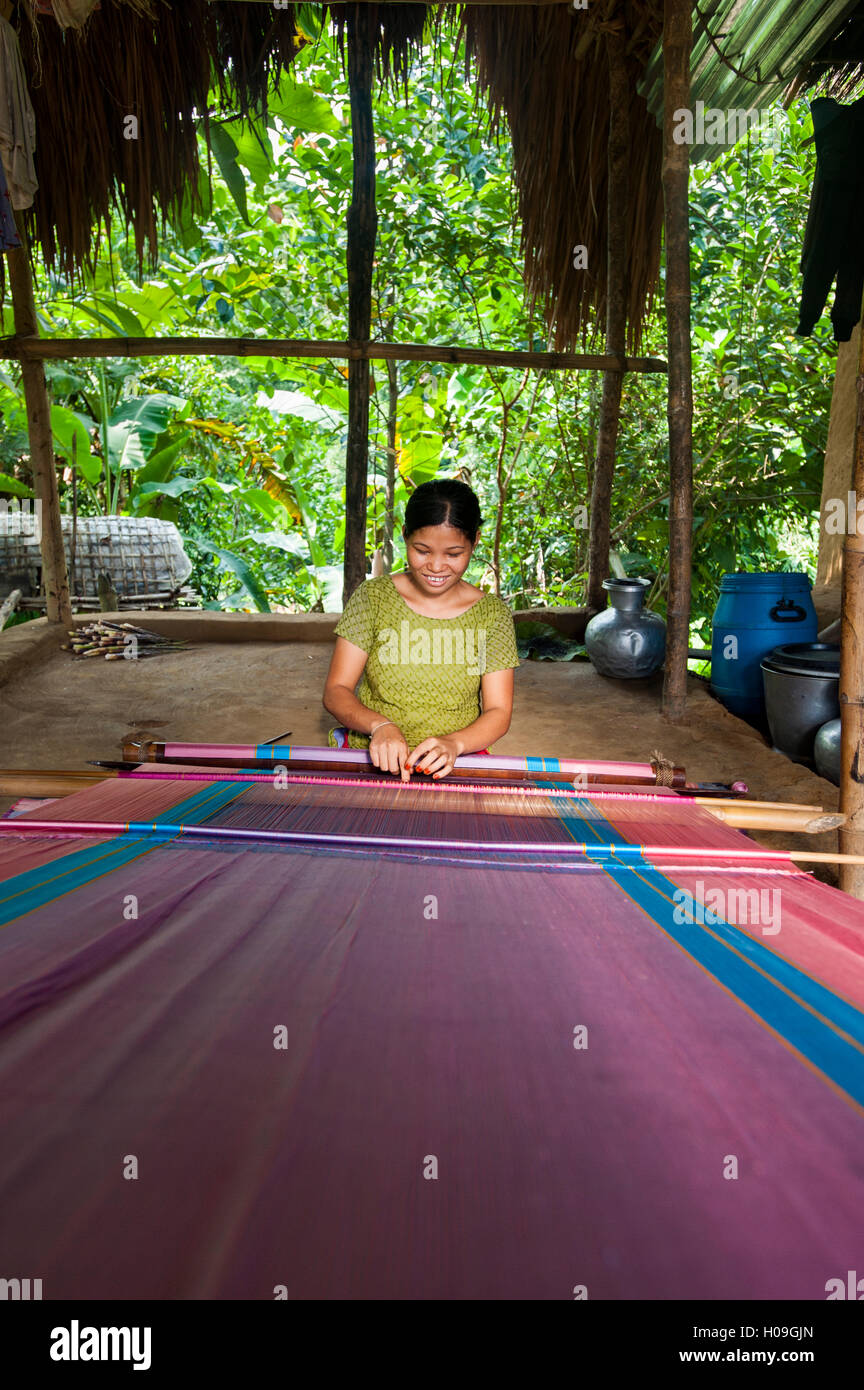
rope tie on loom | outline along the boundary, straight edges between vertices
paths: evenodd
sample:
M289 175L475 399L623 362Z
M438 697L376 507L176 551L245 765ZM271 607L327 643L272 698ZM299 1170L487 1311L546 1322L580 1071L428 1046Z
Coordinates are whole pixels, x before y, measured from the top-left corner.
M664 757L659 750L653 750L651 754L651 763L655 772L657 785L671 788L674 784L675 763Z

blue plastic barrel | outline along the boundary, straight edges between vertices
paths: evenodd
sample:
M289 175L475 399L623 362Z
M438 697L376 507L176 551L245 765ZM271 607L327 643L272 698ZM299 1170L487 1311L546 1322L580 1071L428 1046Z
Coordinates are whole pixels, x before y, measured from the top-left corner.
M764 573L735 573L724 575L712 625L712 653L711 686L715 694L731 712L753 724L764 723L765 713L761 661L775 647L791 643L811 643L816 641L818 622L810 594L811 584L808 574L801 572L768 572Z

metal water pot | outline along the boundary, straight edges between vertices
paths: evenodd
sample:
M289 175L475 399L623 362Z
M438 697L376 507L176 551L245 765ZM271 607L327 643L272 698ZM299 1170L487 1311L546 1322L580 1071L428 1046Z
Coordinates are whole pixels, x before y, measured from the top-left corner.
M815 642L780 646L767 655L761 662L765 691L767 718L774 748L796 762L813 767L815 736L824 724L839 717L839 689L840 645Z
M650 675L662 665L665 654L665 624L660 617L643 608L646 591L650 584L650 580L608 578L602 583L609 596L611 606L591 619L585 630L585 645L595 669L601 674L620 679L642 678Z
M821 776L839 786L840 781L841 765L841 719L838 717L823 724L816 735L814 746L814 757L817 770Z

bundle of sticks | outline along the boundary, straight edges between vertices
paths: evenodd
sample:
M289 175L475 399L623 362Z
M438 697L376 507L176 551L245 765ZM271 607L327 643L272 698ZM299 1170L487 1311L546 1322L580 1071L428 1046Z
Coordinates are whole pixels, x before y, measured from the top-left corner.
M136 660L188 649L189 644L185 641L171 639L129 623L117 623L103 619L69 631L70 642L63 645L63 649L71 651L75 660L89 659L102 656L107 660L131 659Z

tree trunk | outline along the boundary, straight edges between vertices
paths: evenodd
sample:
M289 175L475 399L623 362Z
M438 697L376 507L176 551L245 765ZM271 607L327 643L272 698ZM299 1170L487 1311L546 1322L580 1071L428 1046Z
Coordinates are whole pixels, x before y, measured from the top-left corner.
M372 100L374 49L377 6L356 3L348 12L347 35L348 70L353 156L352 200L347 213L347 265L349 308L349 340L353 343L367 344L371 331L372 273L377 229L374 138ZM348 369L349 404L346 456L346 525L344 558L343 605L365 577L369 420L370 365L368 357L349 358Z
M625 351L627 304L627 239L629 215L629 91L623 34L610 30L605 35L610 79L610 120L608 144L606 354L623 356ZM619 424L623 374L618 370L604 371L601 409L591 493L587 607L598 611L606 606L603 581L608 575L612 489Z
M864 538L860 533L857 504L854 529L847 518L843 571L841 623L841 664L839 693L841 714L841 758L840 809L848 819L839 832L839 851L848 854L864 855ZM856 413L852 483L855 500L864 498L864 335L864 331L859 336ZM840 887L860 900L864 900L864 866L843 864L839 872Z
M66 560L63 542L49 399L43 361L21 359L22 381L26 405L31 466L34 486L40 511L42 578L46 596L46 615L49 621L70 625L72 616ZM16 222L22 246L8 250L9 279L12 297L16 336L38 337L38 325L28 255L28 245L23 216L17 213Z
M664 124L663 183L666 260L665 295L669 370L667 408L670 458L669 579L663 713L672 724L685 721L687 704L687 669L691 592L693 504L692 461L692 383L690 321L690 275L688 210L689 149L685 143L677 144L673 138L674 111L689 108L692 35L691 0L665 0L663 39L664 69Z
M391 359L387 361L388 393L386 482L385 489L385 518L383 548L384 573L388 574L392 571L393 559L396 468L396 442L398 418L398 401L399 387L397 362Z

